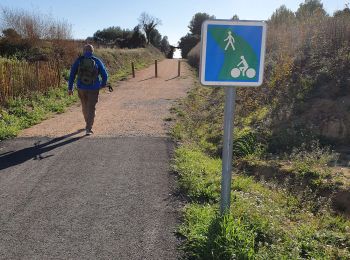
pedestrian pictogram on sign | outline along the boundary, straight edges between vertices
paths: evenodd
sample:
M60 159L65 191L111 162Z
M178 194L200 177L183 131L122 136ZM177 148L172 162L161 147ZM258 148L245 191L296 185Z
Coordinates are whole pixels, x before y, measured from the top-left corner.
M217 20L208 20L203 23L202 30L201 53L200 80L203 85L222 86L261 86L263 78L263 68L265 52L266 26L265 22L247 21Z

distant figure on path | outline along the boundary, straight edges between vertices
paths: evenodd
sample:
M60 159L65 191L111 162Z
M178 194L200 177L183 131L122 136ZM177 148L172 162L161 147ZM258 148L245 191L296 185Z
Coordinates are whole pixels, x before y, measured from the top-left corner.
M232 32L230 31L228 31L228 37L223 41L228 41L227 46L226 44L225 51L226 51L231 44L233 51L235 50L234 44L235 42L233 35L232 37Z
M78 76L77 83L78 95L81 101L82 106L82 110L86 124L86 135L90 135L93 134L92 127L94 122L95 114L95 106L98 101L99 89L105 87L107 82L108 76L105 66L102 61L93 55L94 49L92 45L89 44L84 46L83 55L76 60L73 64L71 68L68 86L68 94L73 95L74 83L76 76ZM101 80L99 76L103 79Z

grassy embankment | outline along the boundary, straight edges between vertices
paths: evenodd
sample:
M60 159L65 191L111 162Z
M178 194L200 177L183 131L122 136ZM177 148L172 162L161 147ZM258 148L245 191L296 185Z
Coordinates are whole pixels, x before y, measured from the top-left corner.
M238 88L234 127L234 176L232 184L232 205L229 213L222 217L218 214L221 171L221 158L223 127L224 93L222 89L200 87L198 83L174 111L178 119L172 131L174 137L180 145L176 151L173 167L178 174L181 189L187 194L189 202L184 211L184 222L179 231L185 238L183 247L189 259L350 259L350 170L346 153L338 154L331 149L348 150L350 127L349 102L350 30L350 8L327 16L320 6L314 10L309 6L316 2L306 1L310 12L304 12L303 6L295 13L282 7L276 11L268 22L264 84L258 88ZM199 46L189 53L189 64L198 66Z
M67 96L67 84L64 79L68 79L69 69L62 70L62 83L59 87L47 86L41 91L28 91L28 86L21 84L17 84L16 89L17 94L15 98L7 98L0 110L0 140L15 137L21 129L27 128L44 120L50 117L55 113L63 113L67 108L78 100L76 92L73 96ZM135 62L135 69L140 69L145 67L152 63L156 59L161 59L163 58L159 51L152 47L144 49L123 50L115 49L96 49L96 56L100 57L105 63L109 73L111 83L124 79L131 74L131 62ZM25 61L12 60L6 59L0 59L0 68L5 64L12 64L13 68L23 67L27 69L28 65ZM24 72L20 70L16 70L16 76L22 82L26 82ZM10 75L3 75L3 80L7 79ZM28 80L38 80L31 76ZM12 82L16 81L15 77Z
M179 186L188 197L188 203L184 210L184 221L178 232L185 238L183 248L189 259L350 259L350 222L346 218L336 214L331 210L329 202L318 194L319 189L323 189L326 184L329 189L337 180L330 177L328 169L324 164L333 158L333 153L315 143L314 152L306 152L302 149L294 151L290 158L294 158L289 168L298 177L292 182L286 178L282 183L275 180L265 181L258 181L243 170L238 170L238 166L245 162L260 164L264 162L261 158L266 148L259 145L258 140L247 127L238 127L236 122L234 151L235 161L231 200L232 204L230 212L224 216L219 216L219 201L221 170L221 160L219 156L221 152L222 124L224 94L222 90L201 87L197 85L173 112L177 114L178 120L171 133L180 145L176 150L173 168L179 175ZM250 121L264 118L264 110L243 118L236 118L236 121L243 122L247 126Z

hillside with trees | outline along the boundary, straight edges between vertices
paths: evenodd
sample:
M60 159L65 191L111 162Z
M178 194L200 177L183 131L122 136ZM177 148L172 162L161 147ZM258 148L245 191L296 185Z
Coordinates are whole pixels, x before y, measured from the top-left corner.
M268 21L268 31L266 55L265 80L262 88L252 89L240 89L239 94L240 105L239 109L241 116L246 117L251 113L262 109L267 111L263 121L254 127L268 130L270 134L269 147L275 151L279 150L286 151L305 142L306 137L311 139L318 138L324 143L350 145L350 119L348 114L350 81L349 77L350 23L350 11L348 7L331 15L327 14L320 1L305 1L295 13L283 6L277 9ZM191 63L197 67L199 60L199 46L197 46L188 58Z

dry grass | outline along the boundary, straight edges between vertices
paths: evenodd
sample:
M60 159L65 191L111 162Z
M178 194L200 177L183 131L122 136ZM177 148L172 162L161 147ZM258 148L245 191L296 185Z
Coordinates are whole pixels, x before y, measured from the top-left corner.
M49 62L41 62L39 61L32 63L24 61L20 61L13 59L0 59L0 105L4 105L9 98L14 98L20 96L26 96L34 91L44 92L55 86L60 86L61 82L60 67L58 62L51 61Z
M277 24L269 23L267 42L267 54L273 57L288 56L307 55L306 51L309 49L316 49L327 54L335 53L338 49L349 45L350 41L350 15L344 16L337 16L333 17L325 16L320 16L314 15L308 19L300 21L296 19L285 23Z

